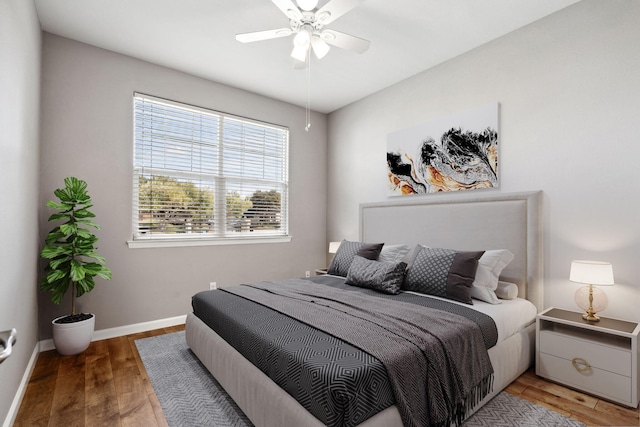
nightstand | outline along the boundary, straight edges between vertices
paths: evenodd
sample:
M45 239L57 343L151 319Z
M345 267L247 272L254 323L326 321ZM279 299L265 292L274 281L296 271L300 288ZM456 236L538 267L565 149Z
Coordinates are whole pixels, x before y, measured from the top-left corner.
M322 268L320 269L316 269L315 271L315 275L323 275L327 274L327 268Z
M638 407L639 358L638 338L640 334L640 327L639 323L606 318L602 318L597 324L583 320L580 313L554 308L550 308L536 316L536 374L552 381L634 408Z

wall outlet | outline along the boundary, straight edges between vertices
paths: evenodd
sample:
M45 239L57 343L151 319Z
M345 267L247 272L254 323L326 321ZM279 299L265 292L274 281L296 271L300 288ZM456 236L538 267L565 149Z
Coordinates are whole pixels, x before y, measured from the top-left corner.
M215 282L210 282L210 290L214 290L217 289L217 283Z
M308 278L310 277L310 271L305 271L305 277Z

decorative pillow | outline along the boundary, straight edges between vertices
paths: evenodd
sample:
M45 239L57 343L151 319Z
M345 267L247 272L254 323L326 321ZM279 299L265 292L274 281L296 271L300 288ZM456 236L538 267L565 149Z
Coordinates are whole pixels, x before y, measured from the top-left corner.
M407 265L403 262L396 263L390 262L369 260L359 256L355 256L352 262L347 275L345 283L360 287L368 288L390 294L398 294L402 285Z
M478 267L473 285L487 288L494 291L497 288L499 277L502 271L514 258L514 254L506 249L500 249L496 250L486 250L478 262Z
M359 255L365 258L373 260L377 260L384 243L374 244L370 244L359 242L354 242L343 240L340 245L328 269L328 274L336 275L346 277L351 264L355 256Z
M397 245L387 245L383 246L378 259L380 261L392 262L396 263L402 261L404 257L408 254L411 248L407 245L403 244L399 244Z
M407 264L407 269L408 271L411 267L417 255L422 249L428 247L420 244L418 244L412 248L404 257L404 258L401 260Z
M501 304L501 302L497 295L495 291L482 286L476 286L474 284L471 288L471 292L470 294L472 298L486 302L492 304Z
M513 260L514 256L509 250L503 249L497 250L487 250L483 255L478 262L478 267L471 291L471 297L481 300L491 304L500 304L501 302L495 293L498 283L499 277L503 269Z
M370 260L378 260L380 254L383 247L384 243L380 243L374 244L363 243L359 250L356 254Z
M422 247L416 255L412 265L408 270L402 289L443 297L473 305L471 297L471 287L474 280L479 258L483 255L484 251L470 252L462 252L450 249Z
M518 294L518 286L514 283L499 281L497 288L495 292L498 298L505 299L509 300L517 298Z

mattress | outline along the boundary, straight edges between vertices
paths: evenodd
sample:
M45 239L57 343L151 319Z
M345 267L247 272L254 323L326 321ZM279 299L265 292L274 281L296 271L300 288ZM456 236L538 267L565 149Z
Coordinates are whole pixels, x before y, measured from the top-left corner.
M352 405L354 413L348 413L351 402L338 399L344 406L337 411L347 410L346 414L330 420L323 418L322 411L314 410L313 405L324 405L331 403L330 399L320 398L316 395L301 392L299 388L300 373L292 375L286 374L286 370L275 369L287 359L291 359L292 352L281 359L261 359L264 354L251 354L255 349L252 343L248 344L245 339L236 337L223 330L222 334L233 347L242 351L246 359L253 359L254 364L259 365L262 360L261 371L272 378L281 387L303 404L305 409L311 412L325 424L350 426L357 425L370 418L376 413L388 411L393 408L394 400L385 385L379 385L379 375L370 376L367 372L371 370L384 371L384 367L375 359L358 349L351 348L346 342L341 346L336 346L342 354L358 354L358 368L354 370L355 375L363 374L356 388L350 389L348 384L339 384L329 393L339 393L346 392L357 395L361 395L368 406L364 407L360 404ZM492 347L497 343L504 341L514 334L520 333L532 324L536 311L532 304L525 300L512 300L496 306L478 301L472 308L477 311L494 319L497 337L489 339L486 347ZM299 345L295 339L290 339L292 335L303 333L299 325L293 331L290 325L283 328L283 324L271 324L273 330L285 330L288 342L284 342L283 346ZM251 319L246 319L248 323L274 322L268 310L254 311ZM193 304L197 315L208 324L214 321L204 312L202 301ZM321 335L316 344L325 345L336 338ZM332 281L331 277L315 278L316 281ZM467 310L469 306L461 303L461 310ZM230 312L237 311L238 307L230 306ZM418 298L439 299L421 295ZM425 305L433 304L425 299ZM215 321L225 323L219 317ZM374 377L374 383L369 382ZM452 302L447 300L447 305ZM500 373L500 378L505 375ZM254 338L248 338L249 342Z

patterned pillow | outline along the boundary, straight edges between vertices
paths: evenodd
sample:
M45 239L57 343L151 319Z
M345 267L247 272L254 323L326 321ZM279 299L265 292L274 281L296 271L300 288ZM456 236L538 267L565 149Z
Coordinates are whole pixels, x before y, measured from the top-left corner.
M483 255L484 251L470 252L462 252L450 249L422 247L416 255L405 279L402 289L438 296L466 303L473 304L471 297L471 287L475 277L479 258Z
M328 269L328 274L346 277L352 262L355 256L359 255L365 258L373 260L377 260L384 243L374 244L370 244L359 242L354 242L343 240L340 245Z
M407 269L408 271L411 267L417 255L423 248L427 247L427 246L419 244L415 246L403 257L402 261L404 261L407 265Z
M369 260L359 256L355 256L349 269L345 283L360 287L368 288L390 294L398 294L402 285L407 265L403 262L396 263L390 262Z

